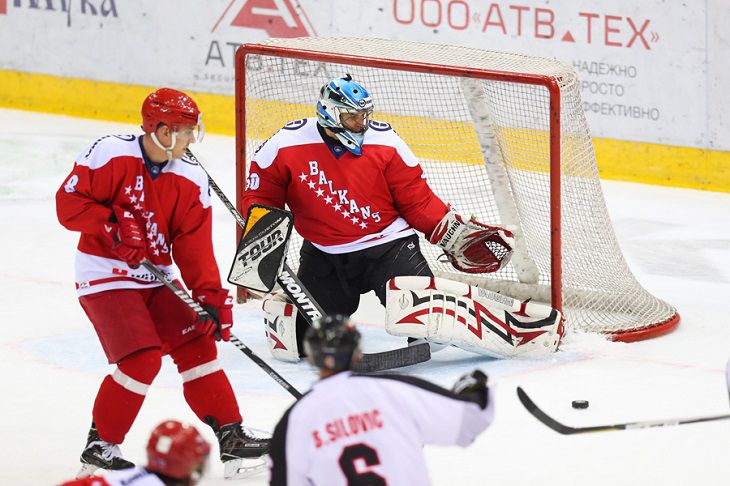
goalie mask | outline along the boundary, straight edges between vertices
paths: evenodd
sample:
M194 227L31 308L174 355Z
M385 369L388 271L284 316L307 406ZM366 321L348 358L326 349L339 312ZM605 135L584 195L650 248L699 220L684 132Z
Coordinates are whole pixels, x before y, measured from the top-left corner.
M369 93L363 86L352 80L351 75L347 74L342 78L337 78L327 83L321 88L319 100L317 104L317 112L318 122L321 126L331 130L349 151L356 155L361 155L364 137L373 109L373 102ZM354 129L345 127L347 123L343 124L342 115L362 115L362 129Z
M142 117L142 130L152 138L153 142L167 153L169 160L176 141L179 127L192 127L194 136L195 142L201 142L204 135L204 126L201 121L202 115L197 105L193 99L183 92L168 88L161 88L150 94L143 102L141 111ZM167 125L172 130L172 137L170 147L165 147L159 141L155 132L161 124Z
M337 372L351 369L353 358L360 354L360 334L347 317L338 314L330 316L326 316L314 322L305 334L304 343L304 348L310 362L319 368Z

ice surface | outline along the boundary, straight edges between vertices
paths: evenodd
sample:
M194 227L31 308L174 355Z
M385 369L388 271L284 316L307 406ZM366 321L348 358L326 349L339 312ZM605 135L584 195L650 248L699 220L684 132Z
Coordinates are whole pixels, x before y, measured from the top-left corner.
M607 203L626 257L643 286L678 307L683 321L674 333L651 341L629 344L611 343L596 335L569 335L559 353L546 360L501 361L483 358L452 348L435 354L431 361L402 370L447 386L474 366L486 371L497 387L496 422L467 449L425 447L429 471L434 485L664 485L730 485L730 421L656 429L563 437L534 420L519 404L514 387L522 385L542 408L570 426L727 413L729 405L724 368L730 352L730 194L725 194L612 182L603 182ZM0 485L52 485L75 475L88 428L93 401L102 377L110 371L94 333L78 303L73 286L73 259L77 236L63 229L56 221L54 193L70 169L75 156L97 137L114 133L138 133L139 127L0 109L0 220L2 227L0 281L3 329L0 335L0 383L2 410L0 414ZM237 394L247 424L270 430L294 399L232 345L220 345L220 356ZM150 430L163 419L175 418L195 423L211 442L215 440L211 431L198 422L183 400L179 376L167 358L122 449L128 459L144 464L144 445ZM236 307L234 333L302 392L316 379L309 365L273 362L266 349L259 306L249 302ZM229 197L234 198L234 140L230 137L207 135L202 145L193 148ZM364 332L366 350L383 350L404 344L382 331L382 310L373 296L367 296L355 317ZM227 272L234 248L234 220L221 204L214 202L216 252L223 273ZM233 484L222 479L222 466L215 457L203 485ZM572 399L590 400L588 410L571 409ZM264 475L244 481L252 485L267 484Z

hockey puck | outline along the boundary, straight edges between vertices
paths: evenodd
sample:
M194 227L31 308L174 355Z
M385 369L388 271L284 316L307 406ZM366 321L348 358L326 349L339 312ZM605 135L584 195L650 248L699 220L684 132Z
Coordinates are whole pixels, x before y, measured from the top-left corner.
M575 409L585 409L589 407L589 402L586 400L576 400L572 401L572 407Z

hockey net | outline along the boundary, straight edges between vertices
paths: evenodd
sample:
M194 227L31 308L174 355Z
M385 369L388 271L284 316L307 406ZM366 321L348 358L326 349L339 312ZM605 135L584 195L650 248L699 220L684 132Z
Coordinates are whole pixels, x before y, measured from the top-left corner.
M434 192L462 213L475 216L479 221L506 227L515 232L517 243L512 263L497 273L476 276L461 274L439 259L442 250L422 240L422 249L436 275L496 290L521 299L531 298L563 309L568 329L605 333L617 340L632 341L658 335L673 329L680 320L675 308L647 292L632 274L620 250L605 205L589 130L582 108L578 81L572 66L556 60L470 48L387 40L344 38L292 38L240 46L236 59L237 157L237 197L240 201L250 158L259 145L289 121L314 116L320 87L332 78L349 73L369 90L375 102L375 119L391 124L419 158ZM296 269L301 238L294 237L290 249L289 264Z

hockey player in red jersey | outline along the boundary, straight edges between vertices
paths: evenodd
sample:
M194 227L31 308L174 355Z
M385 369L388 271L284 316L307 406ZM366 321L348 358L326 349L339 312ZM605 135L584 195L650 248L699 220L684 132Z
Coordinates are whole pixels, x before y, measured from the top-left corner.
M151 433L147 446L147 467L135 467L114 471L110 471L100 476L87 477L64 483L59 486L193 486L198 483L204 472L211 448L209 444L193 426L187 425L175 420L167 420L156 427Z
M76 286L81 306L92 323L109 362L117 366L102 382L92 410L93 421L81 459L83 476L97 469L121 469L133 466L123 458L119 448L139 412L148 389L160 369L163 355L170 354L182 378L185 400L198 417L213 427L219 439L221 458L226 465L226 476L235 477L245 461L264 464L260 456L267 451L268 443L242 426L242 418L231 386L219 362L215 340L229 340L232 323L232 299L223 287L213 251L211 205L207 175L200 167L182 156L189 145L202 138L201 114L195 102L186 93L164 88L152 92L142 103L142 135L117 135L100 138L78 156L73 168L56 194L57 214L63 227L81 233L76 256ZM175 278L173 259L193 297L214 319L199 323L196 313L139 264L144 259Z
M307 332L304 343L309 361L319 369L320 381L285 413L275 428L270 449L271 468L270 485L275 486L310 484L345 485L354 484L387 485L429 485L423 451L424 444L467 446L492 423L494 406L486 375L477 370L461 377L450 391L417 378L384 374L359 375L350 371L360 359L360 334L344 316L336 315L320 319Z
M283 208L286 203L294 215L295 228L304 239L298 276L326 313L352 314L358 308L360 295L373 290L385 306L386 281L395 276L432 276L431 271L420 250L416 231L427 234L430 242L442 247L451 261L459 270L479 273L496 271L507 263L512 251L512 234L504 229L485 225L460 216L435 195L429 187L417 158L389 124L372 120L373 100L366 89L348 76L330 81L321 88L316 117L290 122L263 144L253 156L243 198L242 213L246 214L250 205L256 203ZM299 359L306 322L282 296L275 294L264 300L270 351L279 359L295 361Z

